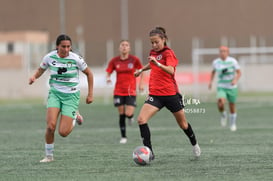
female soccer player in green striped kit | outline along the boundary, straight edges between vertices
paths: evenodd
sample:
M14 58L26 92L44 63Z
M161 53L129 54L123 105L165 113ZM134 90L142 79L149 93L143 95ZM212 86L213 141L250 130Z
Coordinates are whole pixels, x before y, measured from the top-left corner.
M217 88L217 95L218 101L217 103L219 112L221 113L221 117L220 121L222 126L226 126L227 118L227 114L224 107L226 100L227 99L229 103L230 114L229 115L230 125L230 129L231 131L235 131L237 130L236 121L236 117L237 117L235 104L237 97L237 83L241 75L240 67L236 59L232 57L229 56L229 48L225 46L221 46L219 49L219 54L220 52L219 58L215 59L213 62L213 69L211 75L211 79L209 85L209 89L211 89L215 73L217 73L218 77Z
M64 137L68 136L71 132L76 122L81 125L83 119L79 113L77 112L80 98L79 81L79 70L83 72L87 76L88 88L88 94L86 98L86 103L88 104L92 103L93 99L93 74L90 69L87 65L82 57L71 51L72 42L69 36L63 34L59 36L56 41L56 50L52 51L45 56L42 61L39 67L34 74L29 80L29 84L33 84L48 68L50 71L50 77L49 82L50 88L48 96L47 105L47 113L46 118L47 124L45 136L45 151L46 155L44 159L40 160L40 162L49 162L53 161L54 141L54 134L56 127L59 115L60 115L59 129L59 134Z

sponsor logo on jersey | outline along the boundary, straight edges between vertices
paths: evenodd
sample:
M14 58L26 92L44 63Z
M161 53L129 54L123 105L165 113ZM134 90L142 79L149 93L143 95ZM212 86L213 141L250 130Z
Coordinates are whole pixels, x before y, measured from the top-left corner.
M63 81L67 82L71 80L68 78L55 78L55 80L59 81Z
M128 66L129 69L132 69L133 67L133 63L129 63Z
M161 60L162 59L162 55L161 54L157 56L156 59L157 60Z
M57 74L61 74L67 72L67 68L63 67L59 67L57 72L59 73Z
M67 62L67 67L70 68L72 67L72 62Z

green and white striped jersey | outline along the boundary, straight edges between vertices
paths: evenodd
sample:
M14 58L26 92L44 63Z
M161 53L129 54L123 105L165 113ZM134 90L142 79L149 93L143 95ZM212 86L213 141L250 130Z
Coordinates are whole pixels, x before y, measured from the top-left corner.
M236 59L232 57L228 56L225 60L223 60L220 58L215 59L213 62L213 68L216 72L218 76L218 87L229 89L232 89L237 87L237 85L232 85L231 83L234 78L236 74L236 70L240 69L240 67Z
M40 65L41 68L45 69L49 68L50 72L50 77L49 82L50 88L52 88L64 93L74 93L78 91L79 91L79 70L82 71L86 69L87 65L82 57L73 52L69 52L69 56L68 56L64 58L60 58L57 52L57 50L55 50L45 55Z

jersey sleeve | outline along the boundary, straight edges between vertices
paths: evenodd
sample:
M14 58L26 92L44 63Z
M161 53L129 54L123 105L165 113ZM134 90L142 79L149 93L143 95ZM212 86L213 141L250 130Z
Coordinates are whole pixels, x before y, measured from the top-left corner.
M49 60L49 56L47 55L45 56L44 56L41 63L40 62L40 66L41 68L46 70L49 66L48 62Z
M167 51L165 55L166 59L166 65L169 66L176 67L178 63L178 61L176 57L173 52L174 51L168 50L170 51Z
M214 70L218 69L216 68L217 60L214 60L212 64L213 71Z
M107 69L106 67L106 72L110 73L111 74L114 70L114 59L112 59L108 64Z
M234 66L235 70L239 70L240 68L240 66L237 60L235 58L234 60Z
M80 56L78 56L78 58L77 62L79 70L83 71L88 67L87 64L84 59Z
M141 69L143 67L139 58L137 57L135 57L135 68L137 69Z

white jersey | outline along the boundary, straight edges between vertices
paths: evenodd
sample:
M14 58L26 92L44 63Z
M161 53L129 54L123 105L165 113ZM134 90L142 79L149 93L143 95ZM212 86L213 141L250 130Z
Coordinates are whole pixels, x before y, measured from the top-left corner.
M215 59L213 62L213 70L215 70L218 76L218 87L229 89L232 89L237 87L237 85L232 85L231 83L233 79L234 79L236 74L236 70L240 69L240 67L236 59L232 57L228 56L225 60L223 60L220 58Z
M73 52L69 52L69 56L68 56L64 58L59 57L57 50L55 50L45 55L40 65L41 68L45 69L49 68L50 72L50 78L49 83L50 87L64 93L74 93L78 91L79 91L79 70L82 71L86 69L87 65L82 57Z

